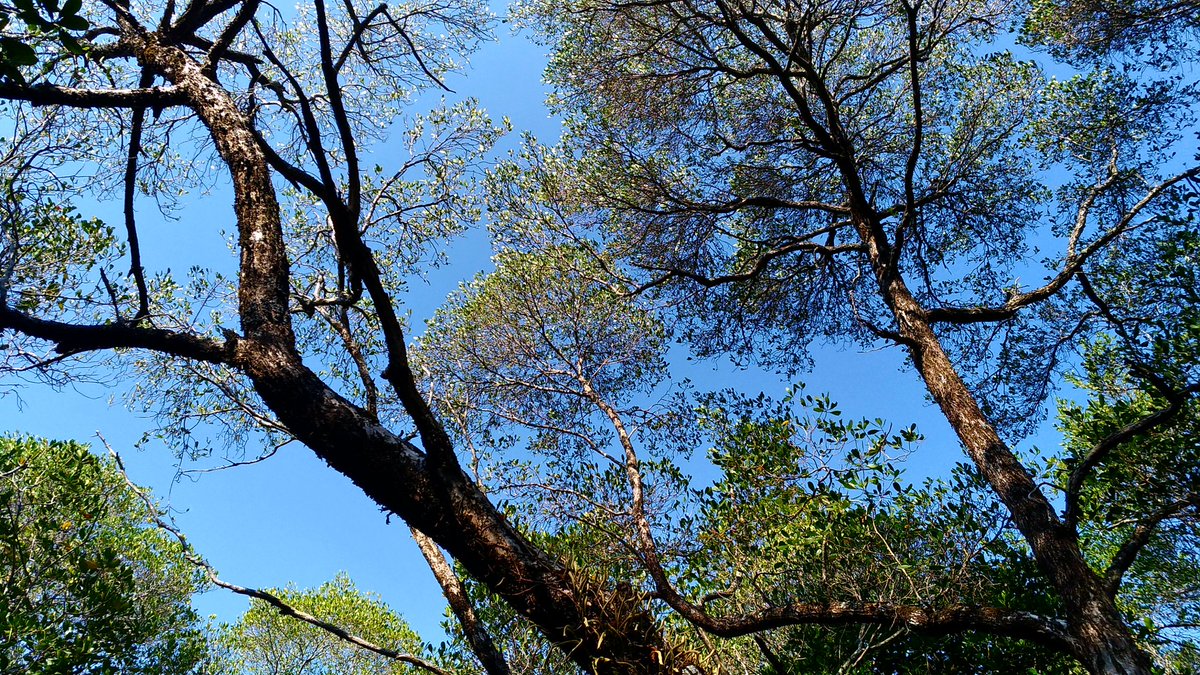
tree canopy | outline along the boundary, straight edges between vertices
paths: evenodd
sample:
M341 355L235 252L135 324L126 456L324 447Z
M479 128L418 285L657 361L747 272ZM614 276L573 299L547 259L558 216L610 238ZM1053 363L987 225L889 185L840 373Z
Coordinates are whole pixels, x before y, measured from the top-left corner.
M197 571L183 556L179 544L147 524L143 505L110 461L100 460L80 444L19 438L0 438L0 554L4 573L0 582L0 673L196 673L207 653L204 632L189 600L202 584Z
M5 574L0 589L0 673L132 673L351 673L408 672L415 667L441 675L447 672L417 655L429 650L401 618L369 593L360 592L344 574L310 591L246 589L222 580L164 517L144 490L129 481L117 456L102 459L78 443L7 437L0 439L0 544ZM195 594L209 587L205 582L252 597L251 605L238 621L219 625L204 622L191 605Z
M186 455L215 441L250 458L297 440L411 527L462 626L466 647L489 673L576 667L596 673L998 671L1121 673L1184 672L1196 658L1197 534L1198 255L1195 49L1168 47L1195 31L1195 3L995 2L988 0L583 0L519 2L512 16L549 48L550 108L565 121L563 139L549 147L528 136L504 163L491 153L507 130L466 99L417 114L411 107L491 35L494 16L477 0L383 4L313 0L289 14L257 0L195 0L182 4L0 2L0 92L11 127L0 161L0 318L7 375L61 383L87 377L129 377L132 404L155 415L156 432ZM792 376L826 345L897 350L955 433L963 462L918 485L905 479L902 462L921 435L904 421L844 414L833 400L801 388L751 393L676 376L681 358L730 359ZM168 212L224 180L232 190L231 259L174 274L145 258L138 236L148 199ZM422 330L408 324L404 292L463 231L492 238L495 266L460 288ZM1058 393L1061 448L1031 449L1025 441ZM81 210L90 199L119 196L124 222L111 225ZM250 616L241 631L268 630L268 622Z

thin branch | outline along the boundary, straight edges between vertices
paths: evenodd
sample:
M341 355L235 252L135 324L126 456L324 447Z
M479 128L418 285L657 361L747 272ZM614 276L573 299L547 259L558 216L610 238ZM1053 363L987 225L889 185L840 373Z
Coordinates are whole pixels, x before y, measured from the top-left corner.
M100 268L100 275L101 281L104 286L109 298L114 314L115 319L119 322L121 321L121 314L119 298L104 269Z
M860 635L859 643L860 648L852 661L845 663L839 668L838 675L852 672L872 650L877 650L898 639L903 633L903 631L893 631L884 638L873 643L863 644L868 636L865 634L865 630L861 630Z
M671 215L683 213L731 214L747 208L811 210L838 215L847 215L851 211L846 206L811 200L792 200L769 196L755 196L739 198L715 203L704 203L670 195L666 195L674 202L680 205L676 208L658 207L645 207L630 203L629 207L643 213L658 215Z
M387 11L386 3L379 4L361 20L355 12L352 2L344 2L345 8L352 21L353 32L335 61L335 71L340 72L356 46L365 62L368 58L362 40L364 35L371 27L371 22L376 18Z
M753 265L745 272L709 277L686 269L656 266L641 266L646 270L666 273L664 277L657 278L642 285L630 292L633 296L673 278L684 278L708 288L731 283L753 280L764 271L772 260L787 254L799 251L816 253L828 257L842 253L862 251L863 246L858 244L850 244L830 247L808 241L794 241L766 252L756 258Z
M344 159L347 187L347 195L344 204L351 219L357 222L361 207L361 179L357 151L357 144L344 100L338 72L333 61L331 38L324 0L314 0L320 49L321 71L335 127L338 134Z
M176 22L166 32L169 37L178 39L182 36L193 35L214 19L246 0L190 0ZM164 21L168 16L164 15Z
M131 322L135 324L149 315L149 294L142 263L135 214L135 201L137 177L138 159L140 153L146 109L144 105L133 108L125 170L123 202L125 223L130 256L130 274L134 279L138 295L138 309ZM144 90L153 82L154 77L149 69L143 68L138 87Z
M315 0L318 36L321 47L321 70L345 159L349 194L344 202L336 192L336 184L326 167L322 165L322 181L326 188L319 193L329 211L328 216L335 234L340 260L345 262L355 278L361 281L372 301L381 327L388 356L388 363L383 374L414 423L421 437L423 447L430 458L452 465L457 465L452 443L445 429L419 391L410 365L403 327L372 251L362 238L358 224L361 205L360 184L355 142L331 55L330 33L323 0ZM318 145L313 145L313 153L320 166L324 162L323 151ZM303 97L300 105L307 106ZM278 59L272 58L279 68Z
M760 652L775 671L777 673L785 673L790 672L790 669L770 647L762 636L754 634L753 639Z
M1128 333L1121 319L1117 317L1111 306L1101 297L1092 284L1087 274L1081 271L1077 276L1077 280L1084 294L1097 308L1103 318L1107 320L1117 334L1130 345L1136 341Z
M356 368L364 391L366 412L374 419L378 420L378 389L372 376L365 356L359 343L354 337L347 308L342 304L335 315L326 306L313 309L339 337Z
M226 458L224 465L200 469L194 469L180 470L178 474L191 477L200 475L219 472L239 467L255 465L271 459L277 454L280 449L294 441L294 439L289 439L280 443L273 445L269 451L258 456L251 460L245 460L233 461Z
M906 162L904 177L905 207L903 217L896 230L891 258L888 263L889 269L895 270L899 263L907 231L915 227L917 220L917 210L914 183L914 177L922 148L924 129L924 119L919 64L920 51L918 44L919 36L917 22L918 4L903 0L902 5L907 19L909 53L908 58L914 121L912 146Z
M121 457L101 435L97 435L116 463L118 470L128 486L142 501L156 526L174 537L179 543L187 560L202 570L214 585L244 596L260 600L274 607L281 615L292 617L318 628L340 639L390 659L418 667L438 675L451 675L447 671L424 659L377 645L358 636L341 627L318 618L297 608L278 596L266 590L245 587L228 582L220 578L214 568L200 556L179 529L165 520L157 506L142 488L132 482L127 473Z
M391 15L385 8L384 15L388 17L389 22L406 44L415 61L427 77L442 89L450 93L455 92L445 84L439 76L430 69L421 55L419 50L408 34Z
M769 607L739 616L715 616L687 599L674 587L660 558L644 505L643 486L636 450L618 412L593 389L589 381L580 374L578 379L587 397L608 417L626 454L625 468L633 499L631 514L634 520L638 552L655 587L656 595L689 622L710 633L723 637L738 637L785 626L808 624L826 626L869 624L898 627L934 634L971 630L1031 640L1064 650L1069 642L1065 623L1029 612L989 607L954 605L940 609L881 603L798 603Z
M1138 524L1131 535L1114 556L1104 575L1104 584L1110 596L1115 596L1124 575L1131 566L1140 552L1149 542L1157 528L1163 521L1176 516L1188 509L1200 507L1200 493L1192 493L1185 498L1168 505Z
M1178 414L1189 400L1191 395L1200 391L1200 384L1194 384L1178 392L1172 397L1168 406L1124 426L1093 445L1070 475L1065 491L1065 508L1064 521L1073 527L1079 519L1079 507L1078 502L1083 484L1091 472L1109 453L1130 440L1168 422Z
M336 184L322 142L321 130L309 99L299 81L270 47L257 19L252 19L251 24L262 45L263 54L271 65L275 66L283 75L295 94L301 111L300 129L313 160L317 165L320 176L319 180L306 180L305 176L315 178L298 168L289 171L291 166L273 151L258 131L253 131L257 145L263 149L269 164L291 182L299 182L309 189L332 210L339 203L336 197ZM272 160L273 155L278 158L278 162Z

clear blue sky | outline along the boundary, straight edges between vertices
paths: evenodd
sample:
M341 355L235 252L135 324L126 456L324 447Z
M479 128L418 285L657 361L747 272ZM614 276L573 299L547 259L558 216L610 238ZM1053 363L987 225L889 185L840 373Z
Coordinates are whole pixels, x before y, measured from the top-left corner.
M382 513L352 485L298 445L288 446L270 461L173 483L177 462L170 452L152 444L139 453L132 446L149 424L121 407L119 391L84 385L58 392L34 385L17 390L22 405L12 395L0 399L0 430L92 442L97 431L123 453L133 478L179 510L177 521L196 547L231 582L252 586L316 586L345 569L360 588L378 593L428 640L438 641L444 600L403 524L396 519L388 526ZM882 417L902 426L915 421L928 438L911 460L915 474L939 473L961 456L944 420L928 404L912 370L901 372L902 353L895 349L870 353L818 351L816 371L802 376L812 392L830 392L849 416ZM520 131L531 131L543 141L554 141L559 125L547 116L541 79L544 57L539 48L499 27L500 42L486 46L474 56L471 72L447 80L456 93L445 95L450 102L469 96L478 98L493 116L510 116L516 130L506 147L511 147ZM219 186L210 196L194 198L178 221L162 221L144 204L141 218L145 257L151 269L184 269L199 257L217 260L229 255L212 222L232 222L228 190ZM457 283L489 265L486 239L477 234L456 242L450 252L455 264L433 273L428 286L414 286L409 300L416 327L431 314ZM702 390L730 386L781 394L785 383L761 374L739 371L726 364L707 363L690 366L687 373ZM241 597L215 590L199 600L200 611L234 620L247 604ZM119 222L115 203L99 207L115 223Z

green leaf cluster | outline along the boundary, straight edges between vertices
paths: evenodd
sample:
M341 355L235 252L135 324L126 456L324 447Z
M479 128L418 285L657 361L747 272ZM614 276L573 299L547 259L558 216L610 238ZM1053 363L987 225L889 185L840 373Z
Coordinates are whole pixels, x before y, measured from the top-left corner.
M43 44L49 43L52 50L65 49L68 54L82 55L84 48L72 34L87 30L91 24L81 13L83 0L13 0L0 3L0 78L22 83L27 81L22 69L37 65L42 56L38 53Z
M144 505L110 461L98 458L81 444L9 437L0 439L0 673L72 674L77 673L196 673L207 653L205 638L189 599L201 584L196 569L184 557L179 544L148 523Z
M1047 47L1058 57L1082 62L1120 56L1146 57L1159 64L1176 63L1194 58L1197 54L1193 40L1200 25L1200 7L1192 0L1033 0L1030 11L1023 24L1023 38L1030 44Z
M1140 620L1129 622L1165 672L1189 672L1200 654L1200 641L1192 628L1200 622L1200 542L1200 407L1194 390L1200 386L1200 305L1197 301L1200 232L1194 222L1171 221L1125 248L1125 258L1097 271L1092 282L1107 304L1112 331L1088 343L1082 365L1072 380L1083 395L1079 400L1060 401L1058 425L1064 436L1064 457L1056 468L1060 484L1115 433L1169 411L1175 411L1159 423L1109 450L1083 483L1079 493L1079 528L1090 563L1102 572L1135 533L1147 527L1154 528L1144 548L1125 575L1118 598L1127 614Z

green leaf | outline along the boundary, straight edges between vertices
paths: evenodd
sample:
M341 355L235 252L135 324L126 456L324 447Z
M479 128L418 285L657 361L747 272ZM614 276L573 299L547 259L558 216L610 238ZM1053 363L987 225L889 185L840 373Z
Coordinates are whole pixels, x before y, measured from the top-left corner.
M63 16L58 22L59 25L64 28L69 30L82 31L86 30L90 24L84 17L76 15L71 15L69 16Z
M27 66L36 64L38 60L37 54L33 48L17 39L5 37L0 45L5 59L8 63L20 66Z

